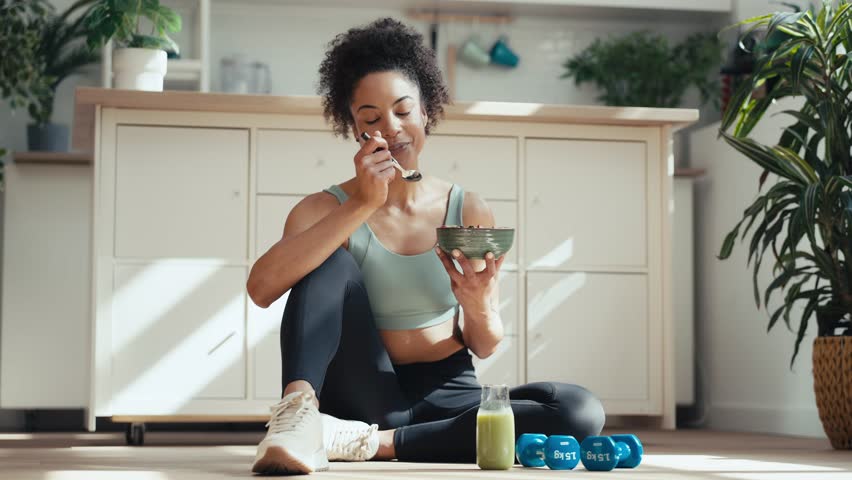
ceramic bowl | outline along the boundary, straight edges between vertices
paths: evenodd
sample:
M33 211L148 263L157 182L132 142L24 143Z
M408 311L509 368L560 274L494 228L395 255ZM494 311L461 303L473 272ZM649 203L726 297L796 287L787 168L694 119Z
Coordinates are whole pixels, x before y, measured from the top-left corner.
M507 252L513 245L515 229L503 227L481 227L443 226L437 228L438 246L449 255L454 248L460 250L467 258L476 259L484 259L485 254L490 251L497 258Z

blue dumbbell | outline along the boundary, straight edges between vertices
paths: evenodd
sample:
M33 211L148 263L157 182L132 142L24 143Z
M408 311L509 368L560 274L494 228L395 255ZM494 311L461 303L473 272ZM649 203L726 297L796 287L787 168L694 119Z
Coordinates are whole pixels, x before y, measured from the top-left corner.
M566 470L573 469L579 462L580 446L574 437L565 435L556 435L549 437L542 434L522 434L516 444L516 455L519 462L526 467L542 467L546 465L551 469L558 470Z
M544 446L548 436L541 434L535 434L525 433L520 436L516 443L516 456L521 465L528 467L541 467L545 466L545 453Z
M581 445L581 460L586 469L592 471L607 471L617 468L634 468L640 464L643 453L643 446L636 435L612 435L611 437L603 436L592 436L585 438Z
M550 469L557 470L572 470L580 461L580 446L576 439L572 436L566 435L556 435L548 437L544 445L545 459L545 463Z

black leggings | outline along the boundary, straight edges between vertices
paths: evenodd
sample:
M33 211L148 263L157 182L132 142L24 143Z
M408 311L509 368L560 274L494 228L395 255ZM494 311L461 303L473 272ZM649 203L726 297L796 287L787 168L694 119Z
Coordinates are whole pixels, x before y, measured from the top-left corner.
M282 389L293 380L304 380L311 384L319 396L321 411L339 418L378 424L380 429L395 429L394 442L397 459L404 461L429 462L475 462L476 415L480 399L480 386L476 378L470 353L465 348L441 361L393 366L376 328L359 267L349 252L341 248L292 288L283 316L281 338L283 370ZM586 389L575 385L552 382L541 382L514 387L510 392L516 433L569 434L581 439L600 433L605 419L604 411L598 399Z

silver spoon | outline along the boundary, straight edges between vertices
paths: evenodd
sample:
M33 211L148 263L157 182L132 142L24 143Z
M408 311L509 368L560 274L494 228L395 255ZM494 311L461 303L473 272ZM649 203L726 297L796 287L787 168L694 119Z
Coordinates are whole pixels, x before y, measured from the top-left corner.
M403 180L411 182L416 182L421 180L422 176L420 172L416 170L410 170L404 169L398 161L391 155L391 160L394 167L398 169L401 173ZM361 138L365 141L369 141L372 137L367 133L362 131Z

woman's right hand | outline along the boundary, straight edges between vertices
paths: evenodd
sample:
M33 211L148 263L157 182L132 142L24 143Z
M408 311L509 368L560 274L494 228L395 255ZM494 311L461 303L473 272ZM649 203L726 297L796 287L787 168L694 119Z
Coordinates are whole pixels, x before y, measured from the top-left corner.
M381 137L381 132L376 131L368 141L360 137L361 149L356 153L354 160L358 190L353 196L365 205L374 209L381 207L386 201L388 193L388 184L395 178L395 172L386 140Z

